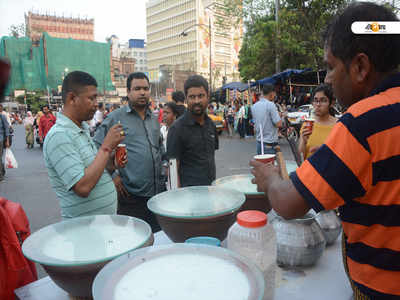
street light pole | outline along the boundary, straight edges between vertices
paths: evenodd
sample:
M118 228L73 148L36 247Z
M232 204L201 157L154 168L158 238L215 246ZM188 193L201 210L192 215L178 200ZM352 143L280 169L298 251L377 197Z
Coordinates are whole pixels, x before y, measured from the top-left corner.
M276 73L280 72L280 64L279 43L279 38L280 33L279 26L279 0L275 0L275 18L277 27L277 31L276 48L276 59L275 61Z
M211 100L212 90L212 64L211 66L212 58L212 42L211 25L211 18L209 15L209 40L210 44L209 51L209 72L210 90L210 98Z

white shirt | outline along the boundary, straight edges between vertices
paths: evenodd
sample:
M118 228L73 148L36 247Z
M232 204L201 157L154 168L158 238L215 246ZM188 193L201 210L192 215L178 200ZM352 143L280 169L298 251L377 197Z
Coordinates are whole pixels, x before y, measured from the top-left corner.
M2 113L6 118L10 126L13 125L11 123L10 114L8 112L4 111L2 111Z
M245 114L245 106L243 106L239 109L238 114L238 119L240 119L244 118Z
M164 148L166 151L167 147L167 141L168 131L168 127L164 125L160 128L161 137L162 135Z
M95 124L103 122L104 117L104 113L102 111L98 110L97 110L95 114L93 119Z

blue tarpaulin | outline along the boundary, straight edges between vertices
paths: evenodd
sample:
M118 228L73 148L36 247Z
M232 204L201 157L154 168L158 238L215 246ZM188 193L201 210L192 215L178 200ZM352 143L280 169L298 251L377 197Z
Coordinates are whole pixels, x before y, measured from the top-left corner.
M304 72L312 70L309 68L306 69L301 70L299 69L288 69L282 72L275 74L270 77L268 77L258 80L250 85L252 86L268 84L275 84L280 81L280 82L284 82L286 80L293 74L300 74Z
M233 82L226 84L220 88L223 90L227 89L232 90L237 90L241 92L242 92L248 89L249 87L249 85L245 83L237 82Z

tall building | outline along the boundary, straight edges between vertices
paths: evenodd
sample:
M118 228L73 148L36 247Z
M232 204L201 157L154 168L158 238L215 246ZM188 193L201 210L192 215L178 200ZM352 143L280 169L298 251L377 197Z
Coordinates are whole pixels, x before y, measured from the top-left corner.
M78 40L83 40L94 41L94 19L85 19L77 18L59 17L50 15L38 14L32 12L28 12L28 14L25 14L25 21L27 29L27 33L32 40L36 41L40 40L43 32L47 32L50 36L60 38L70 38Z
M175 76L179 70L180 75L184 72L202 74L208 81L210 77L210 55L211 57L211 85L214 89L220 86L225 81L239 80L238 59L239 52L242 42L243 28L242 24L231 24L230 20L225 16L222 8L223 0L149 0L146 4L147 32L147 53L149 74L151 82L159 82L163 80L162 68L172 70L172 83L176 84L172 87L178 88L176 85L183 85L177 80L183 76Z
M144 39L130 39L128 45L127 50L131 56L133 58L136 60L135 69L135 71L145 72L148 76L147 62L147 58L146 47Z
M113 83L116 88L118 95L125 97L126 95L126 84L127 78L131 72L137 71L137 65L136 67L137 60L133 56L133 49L129 48L129 44L125 43L121 44L118 37L115 35L110 36L107 40L111 48L111 58L112 64L111 70L112 74L111 76Z

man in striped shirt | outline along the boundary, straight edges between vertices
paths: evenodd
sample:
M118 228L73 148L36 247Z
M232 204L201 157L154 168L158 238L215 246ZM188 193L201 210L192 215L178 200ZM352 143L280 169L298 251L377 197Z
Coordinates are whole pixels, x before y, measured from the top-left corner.
M62 97L64 105L64 111L59 113L55 124L47 134L44 145L44 158L51 184L55 190L60 202L62 218L70 218L87 215L106 214L115 214L117 206L117 195L113 181L105 168L108 163L112 162L111 156L113 151L125 137L120 124L111 127L98 151L90 136L87 121L92 119L97 107L97 81L87 73L79 71L70 72L65 78L62 87Z
M325 82L332 85L335 95L347 111L334 127L324 145L295 171L290 176L290 180L282 180L279 176L276 168L270 165L263 165L254 161L250 163L259 190L267 193L273 208L285 218L294 218L302 216L311 208L317 211L339 208L344 232L345 267L349 275L356 299L400 299L400 119L400 74L396 71L400 61L400 35L382 34L368 34L356 35L351 30L352 22L361 21L366 23L398 21L397 17L387 8L371 3L366 2L352 4L328 26L324 37L325 47L324 59L328 66ZM390 23L386 29L391 30Z

